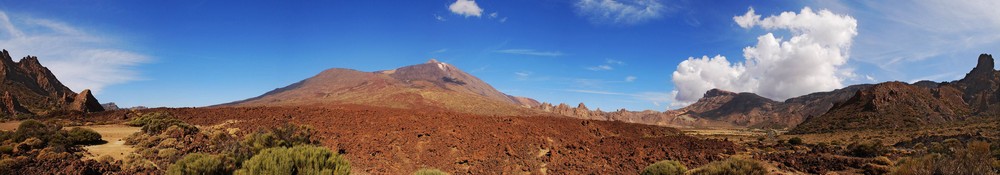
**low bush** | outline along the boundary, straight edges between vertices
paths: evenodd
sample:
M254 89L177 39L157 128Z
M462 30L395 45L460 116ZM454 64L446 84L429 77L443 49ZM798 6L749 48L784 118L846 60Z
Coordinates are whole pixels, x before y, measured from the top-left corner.
M197 133L198 129L193 126L175 118L169 114L165 113L158 112L154 113L145 114L130 121L125 124L132 126L142 126L141 130L145 133L151 135L157 135L164 131L172 126L176 126L182 129L186 134L190 134Z
M762 163L752 160L743 159L737 158L731 158L726 160L713 162L693 170L689 173L692 175L737 175L735 174L744 175L763 175L767 173L767 172Z
M414 172L413 175L449 175L449 173L444 172L440 170L431 168L423 168Z
M75 127L67 132L67 138L74 144L98 144L103 142L101 135L95 131L91 129L83 128L79 127Z
M176 175L199 174L204 175L223 174L227 174L230 172L226 170L222 160L217 156L210 155L199 153L193 153L185 156L181 159L176 162L167 170L167 174L172 175Z
M665 161L660 161L652 164L644 168L640 175L682 175L688 170L684 165L677 161L669 160L663 160Z
M848 146L848 149L851 156L860 157L864 157L869 158L883 155L884 153L888 152L888 148L887 148L878 142L864 142L860 143L853 143Z
M301 145L319 144L312 136L314 131L311 127L305 126L297 126L288 124L271 130L266 132L258 132L253 134L247 135L242 144L249 146L254 152L258 152L264 149L276 147L289 147Z
M343 157L325 148L321 147L303 145L289 148L279 147L265 149L258 153L242 164L242 167L235 174L291 174L295 173L304 174L350 174L350 163Z
M790 144L795 145L799 145L803 144L803 140L801 138L797 137L794 137L788 140L789 145Z

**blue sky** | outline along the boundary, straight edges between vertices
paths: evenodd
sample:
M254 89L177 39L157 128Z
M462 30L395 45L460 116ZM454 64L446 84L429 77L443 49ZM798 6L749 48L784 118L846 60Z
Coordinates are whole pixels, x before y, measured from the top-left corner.
M979 53L999 53L1000 37L1000 14L986 7L995 7L994 2L923 1L912 4L826 1L820 3L721 1L612 0L429 0L425 1L303 1L289 2L255 1L225 2L215 1L185 2L113 1L86 2L72 1L0 1L1 12L0 48L8 49L16 59L26 55L35 55L65 83L76 91L91 87L102 102L115 102L122 106L204 106L244 99L302 80L328 68L350 68L363 71L375 71L422 63L432 58L455 65L511 95L525 96L552 103L585 103L591 108L665 111L691 102L682 96L693 96L706 87L761 93L778 100L806 92L829 90L851 84L897 80L908 82L921 79L948 81L958 79L973 67ZM752 56L753 64L747 64L745 48L767 49L757 41L770 32L780 42L807 35L814 38L802 45L816 44L834 54L804 58L794 51ZM825 41L823 35L841 30L855 30L854 35L845 35L846 42ZM767 22L772 16L790 12L798 22ZM760 19L740 23L733 17L759 15ZM799 87L803 80L821 82L822 86ZM689 80L674 80L675 70ZM677 71L680 64L687 70L703 70L691 72ZM840 22L841 28L823 27ZM725 57L727 64L711 60ZM773 73L785 69L801 72ZM780 45L794 50L799 45ZM731 72L720 77L716 72Z

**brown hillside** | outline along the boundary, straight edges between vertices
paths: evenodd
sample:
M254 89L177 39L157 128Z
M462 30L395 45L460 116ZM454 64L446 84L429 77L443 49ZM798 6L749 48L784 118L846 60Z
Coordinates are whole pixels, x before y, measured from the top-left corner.
M68 109L73 110L93 112L103 110L96 98L89 94L89 90L85 90L86 94L81 98L74 92L67 87L60 83L58 79L45 67L41 65L37 57L31 56L27 56L15 63L7 50L3 50L0 60L0 89L3 93L3 98L1 102L3 107L3 114L8 115L24 113L34 113L38 114L50 111ZM73 108L73 103L84 104ZM97 105L87 105L89 104L99 104Z
M219 105L220 106L297 106L353 104L406 109L439 108L467 113L489 115L530 115L539 113L525 107L539 104L531 98L509 96L498 91L478 78L464 72L449 64L431 60L424 64L413 65L390 70L371 72L363 72L354 70L335 68L324 71L312 77L291 85L268 92L260 96L240 101Z
M885 82L859 91L850 99L836 106L825 114L820 116L811 118L789 132L794 134L811 133L821 133L848 130L879 129L890 129L909 128L964 119L969 115L971 110L962 100L962 93L955 87L948 85L943 85L936 88L927 88L899 82Z

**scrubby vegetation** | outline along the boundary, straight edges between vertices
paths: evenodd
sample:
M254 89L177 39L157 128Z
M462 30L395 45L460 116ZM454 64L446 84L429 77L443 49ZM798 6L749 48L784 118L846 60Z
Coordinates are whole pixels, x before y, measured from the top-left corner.
M222 174L226 172L231 172L231 169L227 170L225 166L219 156L208 155L200 153L193 153L187 155L183 158L179 160L167 170L167 174L174 175L199 174L205 174L209 175L214 174Z
M101 135L89 129L75 128L64 131L60 125L33 120L25 120L19 124L15 131L0 131L0 174L99 174L116 171L118 167L106 161L80 160L83 156L80 146L86 144L100 143Z
M689 173L693 175L731 175L735 174L746 175L763 175L767 173L767 172L762 163L752 160L736 158L732 158L722 161L713 162L698 168L690 171Z
M142 126L142 131L125 138L126 144L135 145L137 154L127 158L124 166L132 172L179 174L343 174L349 174L350 164L346 159L326 148L315 146L319 143L313 136L314 130L307 126L286 125L281 127L244 134L218 129L200 129L175 118L166 113L152 113L139 116L128 122L129 125Z
M444 172L440 170L431 168L423 168L414 172L413 175L449 175L449 173Z
M667 160L663 160L665 161L660 161L650 165L644 168L640 175L681 175L685 173L687 169L684 165L677 161Z
M911 156L900 159L891 174L906 174L910 175L939 174L996 174L1000 173L1000 169L996 165L998 159L995 155L991 153L991 144L980 141L972 141L963 146L959 140L945 140L946 143L932 145L939 145L942 147L933 146L924 150L916 150L920 152ZM994 145L992 152L997 150Z
M350 164L346 159L335 153L325 148L313 146L294 146L290 148L278 147L265 149L260 152L244 163L242 167L234 174L244 174L248 175L259 174L334 174L340 175L350 173Z

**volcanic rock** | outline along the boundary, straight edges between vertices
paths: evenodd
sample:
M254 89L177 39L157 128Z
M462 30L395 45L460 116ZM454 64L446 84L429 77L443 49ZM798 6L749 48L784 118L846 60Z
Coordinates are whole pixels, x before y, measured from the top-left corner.
M14 114L12 115L21 114L31 114L31 112L27 109L22 106L21 105L17 100L17 98L12 95L8 92L4 92L3 96L1 97L0 98L0 111L4 114Z
M821 133L851 130L874 129L894 129L916 127L920 126L964 119L970 114L971 109L962 101L961 92L953 86L945 84L937 88L926 88L899 82L888 82L875 85L856 92L850 99L837 105L821 116L811 118L796 127L790 133L800 134L805 133Z
M415 108L442 108L467 113L489 115L529 115L539 113L527 107L541 105L537 101L524 97L518 97L505 94L495 89L485 82L449 64L432 59L425 63L388 70L372 72L364 72L348 69L335 68L326 70L312 77L282 88L275 89L260 96L244 100L223 104L216 106L302 106L340 104L354 104L385 107L414 109Z
M36 56L27 56L15 63L7 50L3 50L0 54L0 86L0 90L5 92L3 101L4 101L5 114L26 113L40 114L55 110L61 110L65 109L76 108L71 106L78 94L74 92L60 82L50 70L42 65ZM96 108L89 108L85 111L100 111ZM93 96L88 94L92 101L97 102ZM21 105L13 105L18 102Z
M91 93L90 89L85 89L79 94L75 97L73 101L68 108L71 110L87 112L97 112L104 111L103 107Z

